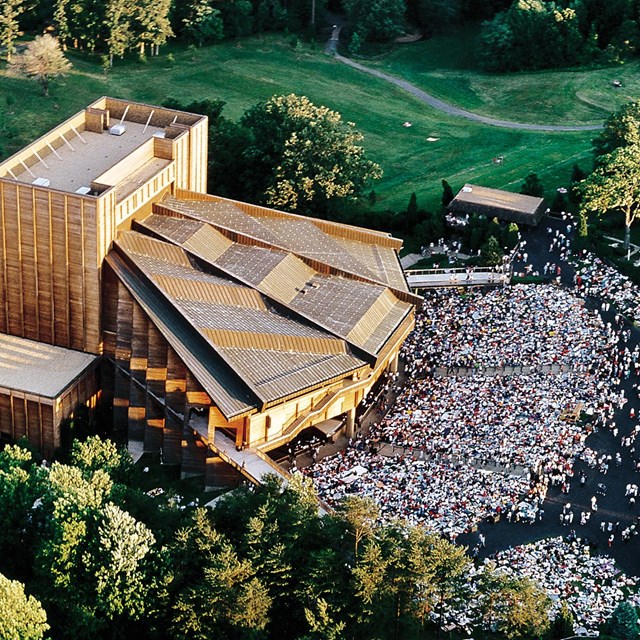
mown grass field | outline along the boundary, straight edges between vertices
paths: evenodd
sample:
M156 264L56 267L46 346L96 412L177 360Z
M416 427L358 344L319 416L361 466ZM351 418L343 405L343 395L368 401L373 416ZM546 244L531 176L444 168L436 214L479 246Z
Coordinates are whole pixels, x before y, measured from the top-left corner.
M52 82L51 98L41 97L35 81L8 77L3 68L0 72L0 151L4 158L103 94L158 104L170 96L186 101L214 97L228 102L224 114L234 119L255 103L276 94L295 93L307 95L313 102L338 110L364 133L367 155L382 166L385 176L373 186L378 196L376 209L404 210L412 192L416 191L420 207L435 208L441 197L441 179L446 178L455 190L468 181L517 191L527 173L536 171L551 194L556 187L567 184L573 162L589 167L591 133L533 133L480 125L435 111L395 87L338 63L323 53L321 47L293 48L274 35L207 47L194 51L167 47L159 57L144 64L125 62L106 74L95 60L70 53L74 68L68 77ZM516 108L521 99L510 93L517 76L481 78L477 71L464 69L471 48L455 47L455 40L447 38L404 46L377 63L460 105L504 118L556 123L560 113L571 113L576 119L579 102L554 89L548 77L563 78L564 74L534 74L520 82L530 95L529 116ZM479 90L481 79L487 90L514 96L502 105L490 105ZM584 114L584 121L602 121L607 113L602 109ZM605 71L583 72L583 85L587 88L590 73L606 75ZM502 165L493 164L492 159L501 155L505 159ZM171 51L176 63L170 64L166 55ZM405 120L413 124L403 128Z

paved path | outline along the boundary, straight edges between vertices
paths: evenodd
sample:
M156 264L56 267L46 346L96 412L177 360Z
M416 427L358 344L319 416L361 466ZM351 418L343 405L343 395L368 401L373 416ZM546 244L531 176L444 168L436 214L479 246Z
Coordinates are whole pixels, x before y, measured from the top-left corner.
M551 132L594 131L601 129L602 124L580 125L549 125L522 123L488 117L465 110L443 101L425 92L409 82L361 64L338 54L336 50L340 28L335 28L326 49L326 53L333 53L336 60L342 63L391 83L408 92L422 102L449 115L456 116L488 125L513 129L534 131Z

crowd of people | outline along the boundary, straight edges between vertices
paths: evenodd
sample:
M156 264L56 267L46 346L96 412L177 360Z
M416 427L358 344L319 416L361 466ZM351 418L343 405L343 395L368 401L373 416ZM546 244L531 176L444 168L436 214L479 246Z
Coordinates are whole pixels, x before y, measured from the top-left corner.
M637 578L627 576L616 568L614 560L606 555L592 555L588 544L574 535L547 539L501 551L488 558L478 570L479 574L489 566L495 566L498 571L516 577L529 577L544 589L553 602L551 615L555 618L562 602L566 603L574 617L575 631L593 633L606 620L621 601L626 600L635 607L640 606L640 597Z
M408 372L411 376L422 366L426 368L433 364L446 367L476 367L535 366L551 364L570 364L574 366L591 363L594 332L602 332L602 322L599 316L588 312L582 300L563 289L551 286L514 285L506 288L497 288L486 291L470 290L461 294L457 290L447 289L429 291L416 320L416 329L403 346L403 355L410 362Z
M585 449L585 440L594 423L605 423L626 400L614 384L621 327L605 323L599 313L587 311L581 299L553 286L519 285L482 292L449 290L429 292L417 319L415 330L404 345L404 358L411 383L405 386L385 416L371 427L368 437L356 439L346 450L316 463L305 471L313 478L321 498L334 505L350 492L369 496L379 503L383 519L403 519L418 522L453 539L485 518L505 517L532 523L541 517L541 506L550 483L567 483L576 459ZM463 376L455 375L458 367L470 367L473 373ZM519 366L516 376L498 369ZM582 411L591 416L585 423L576 419Z
M592 253L584 251L574 258L576 270L575 280L577 289L582 295L597 297L605 303L614 304L619 312L628 317L630 321L640 323L640 287L624 275Z

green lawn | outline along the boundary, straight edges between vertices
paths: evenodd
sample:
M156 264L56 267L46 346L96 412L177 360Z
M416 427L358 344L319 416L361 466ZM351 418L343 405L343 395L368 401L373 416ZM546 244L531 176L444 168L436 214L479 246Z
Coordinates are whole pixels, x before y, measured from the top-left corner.
M158 104L170 96L186 101L198 98L219 98L227 101L226 115L236 119L248 107L275 94L294 93L307 95L312 101L340 111L345 119L354 121L365 136L366 153L383 167L384 177L373 187L378 195L377 209L404 209L413 190L417 193L419 205L430 209L438 205L441 194L440 179L447 178L455 190L467 181L517 190L527 172L538 172L550 194L559 185L567 185L572 164L579 161L585 169L590 165L590 133L533 133L490 127L447 116L424 105L397 88L341 64L324 55L320 48L295 50L271 36L203 48L194 52L176 48L163 50L163 55L144 64L124 63L105 74L96 62L71 54L74 69L66 79L53 81L51 98L41 98L36 82L9 77L0 69L0 154L7 156L103 94ZM478 74L463 71L466 52L454 48L453 56L435 45L436 40L399 49L382 63L395 66L411 79L419 71L410 51L431 51L431 75L443 75L446 62L469 78ZM506 110L493 113L505 117L524 117L522 113ZM451 84L451 89L466 95L463 81ZM490 78L494 84L514 82L512 77ZM502 166L491 163L496 155L506 158ZM547 99L568 100L557 91ZM176 63L169 66L166 55L171 50ZM539 81L548 87L547 74L538 74ZM401 125L406 121L413 123L409 129ZM547 119L547 109L537 119ZM461 102L464 106L477 107L470 102ZM428 137L439 139L428 143Z
M481 72L477 59L479 26L467 26L454 34L396 47L392 52L366 64L404 78L436 96L464 108L489 116L523 122L551 124L600 124L612 110L640 95L640 62L636 61L610 67L498 75ZM622 88L612 87L612 80L622 81Z

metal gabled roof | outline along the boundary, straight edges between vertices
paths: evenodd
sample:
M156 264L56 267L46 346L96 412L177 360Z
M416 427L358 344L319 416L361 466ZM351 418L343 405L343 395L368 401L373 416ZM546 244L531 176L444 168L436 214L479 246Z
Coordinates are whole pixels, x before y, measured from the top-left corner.
M346 225L336 225L304 217L263 208L251 207L257 212L253 215L243 210L238 203L222 199L208 200L183 200L168 195L161 204L163 208L206 222L229 233L238 233L273 247L292 252L304 258L382 285L389 286L408 293L409 289L397 257L395 246L384 246L379 242L383 235L360 229L358 235L366 240L355 240L327 231L335 226L341 228Z
M197 247L176 223L176 218L153 214L136 224L145 231L179 244L196 257L248 285L318 326L347 341L355 347L375 356L407 315L411 312L412 305L397 299L389 289L382 285L332 274L320 274L294 254L281 250L231 242L223 253L213 252L206 247ZM204 237L207 224L185 219L186 226L194 234ZM222 234L209 226L217 244Z
M173 246L179 252L162 250L159 246L166 243L135 232L126 232L120 236L115 245L165 300L164 309L171 308L173 317L187 323L211 348L213 352L249 389L263 405L283 397L297 394L328 379L345 376L368 363L352 354L345 341L310 324L280 313L257 291L233 281L206 273L190 262L186 250ZM207 353L191 352L190 360L208 357ZM170 326L171 318L167 317L164 324Z
M138 271L133 269L117 252L111 251L106 257L107 262L127 289L142 308L167 341L228 420L257 410L261 402L234 373L232 369L221 359L191 325L184 319L176 315L175 311L164 297L151 287Z

